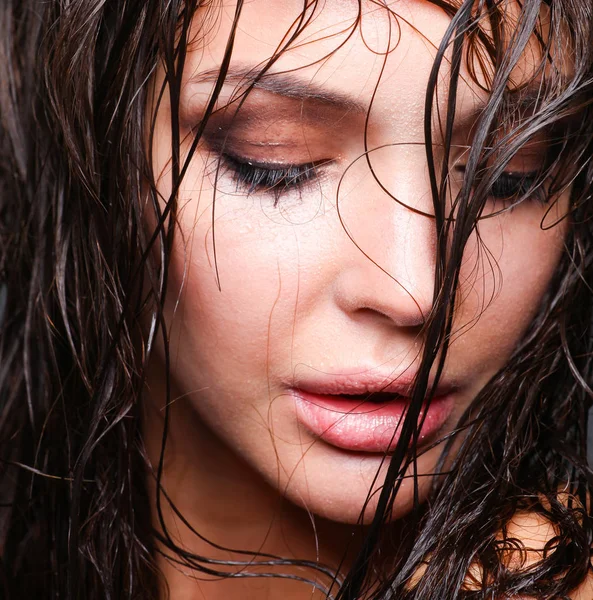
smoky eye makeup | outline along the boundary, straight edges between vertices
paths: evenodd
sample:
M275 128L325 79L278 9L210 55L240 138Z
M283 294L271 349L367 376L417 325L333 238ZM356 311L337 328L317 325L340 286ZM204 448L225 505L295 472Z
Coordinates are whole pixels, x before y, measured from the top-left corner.
M298 194L316 189L327 179L328 171L337 160L339 152L336 144L326 142L331 138L325 126L302 122L297 118L268 120L261 113L253 115L251 110L229 118L223 114L213 116L204 131L201 141L213 159L211 171L218 180L225 179L232 182L235 193L248 195L259 194L271 196L276 207L284 196Z
M331 160L298 164L268 163L256 162L249 158L235 155L229 152L223 152L218 155L223 171L229 174L234 183L236 192L251 195L257 193L269 194L274 197L274 207L279 203L283 195L296 191L300 193L309 189L315 184L319 184L323 178L323 168L332 162Z
M274 206L277 206L281 199L288 194L298 193L299 197L302 193L317 188L326 178L328 168L336 161L330 157L314 159L308 151L307 147L294 147L282 144L278 146L252 143L232 137L226 137L223 142L205 136L204 141L212 157L212 171L217 179L225 178L233 183L235 193L250 196L254 194L268 195L272 197Z
M337 165L343 163L343 157L358 140L359 131L364 127L364 113L356 110L348 103L324 100L316 97L294 97L255 88L245 97L235 101L237 88L230 86L223 89L220 105L210 116L200 137L200 145L209 155L209 174L219 181L231 184L236 194L271 196L275 206L286 196L299 197L306 192L316 192L338 172ZM192 89L180 112L185 130L193 137L197 134L205 106L198 87ZM191 100L200 98L201 102Z
M500 174L492 184L489 190L489 196L496 201L508 202L513 200L531 196L542 201L541 194L535 194L539 173L538 171L524 172L518 172L508 171Z
M545 135L538 139L532 140L517 150L516 154L501 168L497 164L497 150L488 160L488 164L481 167L476 174L476 182L474 189L484 193L493 212L488 212L488 216L494 216L503 211L511 210L515 207L525 202L538 205L548 205L552 198L549 192L549 184L553 174L551 155L551 148ZM450 169L455 181L460 187L466 175L466 168L465 161L470 146L465 145L458 147L463 150ZM496 169L495 174L491 169Z
M502 206L509 206L515 203L528 199L536 201L543 204L547 203L548 198L542 185L542 173L541 169L526 171L514 170L510 169L501 173L490 183L487 191L487 195L489 199ZM454 167L462 178L465 174L465 167L461 166Z

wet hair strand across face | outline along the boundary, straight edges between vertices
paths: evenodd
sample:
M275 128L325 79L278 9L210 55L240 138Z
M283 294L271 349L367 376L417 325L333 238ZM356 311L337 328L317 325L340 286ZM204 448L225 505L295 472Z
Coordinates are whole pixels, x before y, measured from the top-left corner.
M162 338L169 366L169 343L163 309L168 290L168 268L177 224L179 191L191 159L212 117L233 56L233 37L241 21L242 2L238 2L218 79L188 155L181 152L179 104L195 12L218 9L215 2L129 2L5 0L0 12L0 258L0 534L3 598L157 598L165 588L156 568L158 552L202 575L297 578L286 567L297 565L305 575L297 577L339 600L398 598L419 600L523 595L544 598L564 597L587 576L593 531L590 514L591 472L586 461L586 434L591 395L593 240L593 14L585 0L431 2L451 16L451 24L437 52L426 95L424 132L437 242L434 304L423 329L423 359L414 391L365 542L346 577L309 561L293 561L261 553L256 573L248 571L255 553L244 548L245 561L219 561L178 548L161 513L177 509L162 487L167 422L158 465L147 460L142 433L142 393L153 346ZM536 316L506 366L483 388L447 441L427 507L416 501L406 536L395 544L390 538L390 514L405 478L414 470L422 410L435 369L437 382L456 332L454 320L464 249L488 214L488 200L507 163L523 147L543 135L549 142L549 160L505 210L513 210L539 189L551 198L569 190L565 252ZM474 79L489 95L475 125L459 193L452 200L449 168L462 61L475 66ZM557 534L541 561L527 569L509 569L508 554L520 544L509 532L508 523L517 511L530 511L549 520ZM170 197L160 195L151 153L154 121L146 106L159 104L166 93L171 103ZM260 79L307 30L318 3L305 3L300 19L259 75ZM527 81L514 81L527 51L540 58ZM157 515L151 515L146 477L156 479ZM481 577L470 586L466 574L477 564ZM154 83L158 65L165 67L162 87ZM436 108L446 86L446 115ZM384 552L393 551L393 561L385 568ZM442 139L435 140L435 119L439 122ZM257 75L245 94L257 88ZM542 228L557 223L544 217ZM140 324L150 321L148 334Z

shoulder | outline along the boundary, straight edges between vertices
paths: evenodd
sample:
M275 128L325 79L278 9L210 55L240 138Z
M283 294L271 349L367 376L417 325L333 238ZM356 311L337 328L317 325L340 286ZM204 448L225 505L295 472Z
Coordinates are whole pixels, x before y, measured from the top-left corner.
M552 548L556 534L555 526L544 516L536 512L520 511L513 516L506 528L506 537L519 540L523 547L522 551L517 550L509 553L507 566L511 569L516 568L524 569L534 565L544 558L544 553ZM590 571L586 579L577 589L573 590L569 596L570 600L593 600L593 571ZM516 600L532 600L532 598L520 598Z
M496 537L502 542L508 540L504 547L507 548L501 558L504 567L509 571L528 571L552 552L556 542L558 533L553 523L543 514L534 510L518 510L510 519ZM573 600L593 600L593 563L584 581L563 598ZM476 592L482 588L482 580L484 572L481 565L477 562L470 565L462 588L463 592ZM430 560L429 556L410 579L407 586L408 591L414 589L426 571ZM567 495L563 495L559 498L563 504L583 507L576 499ZM533 596L513 596L511 600L542 600Z
M589 600L593 599L593 576L590 572L585 581L575 590L571 593L570 598L573 600Z

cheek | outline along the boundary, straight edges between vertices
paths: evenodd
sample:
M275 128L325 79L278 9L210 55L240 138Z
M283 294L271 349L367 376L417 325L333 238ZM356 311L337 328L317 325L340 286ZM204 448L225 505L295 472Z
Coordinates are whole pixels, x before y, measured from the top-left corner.
M172 293L168 299L166 321L172 323L171 346L177 348L179 356L175 372L181 378L197 378L199 385L234 387L244 396L262 392L257 386L266 381L266 369L270 362L277 362L290 351L290 336L293 328L302 267L299 254L299 237L293 226L275 224L267 217L259 199L219 195L212 218L212 189L204 189L208 182L205 177L199 199L192 196L191 189L185 188L184 195L189 198L179 213L177 236L170 267L170 288L172 292L181 289L181 294Z
M258 260L244 235L228 235L227 223L219 221L215 224L216 254L212 245L212 227L202 222L196 223L190 236L184 240L178 239L172 258L170 281L173 289L182 289L177 309L174 315L169 301L167 318L173 325L172 343L183 351L194 363L208 363L209 370L222 375L231 358L236 367L242 363L260 364L265 361L265 353L270 318L280 285L276 258L271 251L268 264ZM241 244L236 243L237 237L241 237ZM181 228L187 230L182 219Z
M456 331L466 331L459 339L481 357L490 355L494 368L500 368L508 358L536 313L556 269L563 251L563 244L567 227L566 220L550 230L541 230L541 209L526 205L500 217L483 221L479 226L479 238L474 234L467 247L462 265L459 308L456 319Z

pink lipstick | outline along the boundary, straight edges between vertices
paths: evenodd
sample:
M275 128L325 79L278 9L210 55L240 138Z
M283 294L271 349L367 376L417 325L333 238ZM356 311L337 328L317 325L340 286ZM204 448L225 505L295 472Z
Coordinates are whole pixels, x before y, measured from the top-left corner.
M376 376L326 376L312 380L300 382L293 392L296 404L298 420L311 434L336 447L357 452L383 453L394 448L399 438L403 422L410 400L411 376L392 378ZM428 408L423 407L420 417L425 419L420 432L420 446L425 445L434 439L451 415L454 404L453 400L454 386L440 383Z

